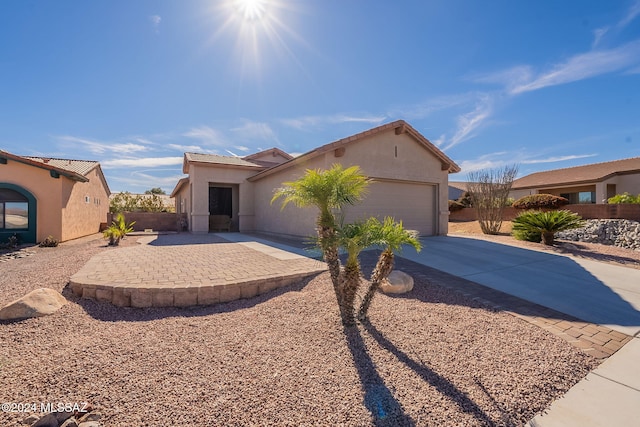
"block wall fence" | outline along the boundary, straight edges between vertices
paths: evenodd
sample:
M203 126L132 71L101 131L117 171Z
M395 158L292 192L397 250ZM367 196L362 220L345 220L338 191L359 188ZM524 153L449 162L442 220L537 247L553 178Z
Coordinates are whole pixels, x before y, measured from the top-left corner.
M570 204L562 207L561 209L569 210L578 214L584 219L626 219L640 222L640 204ZM450 212L449 220L456 222L473 221L477 219L476 212L474 208L466 208L456 211ZM503 220L512 220L524 210L511 207L504 208Z

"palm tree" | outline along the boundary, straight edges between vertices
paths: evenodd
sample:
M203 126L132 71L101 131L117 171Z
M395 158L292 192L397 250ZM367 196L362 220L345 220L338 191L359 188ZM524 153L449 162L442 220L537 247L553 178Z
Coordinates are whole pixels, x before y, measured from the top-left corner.
M540 233L544 245L553 245L554 241L555 233L571 229L583 227L584 222L580 216L570 211L566 210L540 211L531 210L519 214L513 221L512 231L524 233Z
M339 164L334 164L330 170L307 170L304 176L295 181L283 183L283 186L275 191L271 203L283 197L282 208L291 203L299 207L315 206L320 210L316 221L318 240L325 262L327 262L331 278L341 312L343 322L349 323L349 316L345 310L342 286L340 276L340 261L338 255L338 243L336 232L338 226L335 213L347 205L354 204L361 201L365 195L369 180L356 165L345 169Z
M376 223L380 223L374 218L370 218L364 222L358 222L344 225L337 230L337 238L339 245L347 252L347 258L344 268L344 276L342 281L343 291L343 307L346 318L346 325L352 325L355 323L354 313L355 309L354 305L357 292L361 282L362 273L360 267L359 256L360 252L370 246L376 244L377 233L378 227Z
M112 222L110 226L104 230L103 234L105 239L109 239L109 245L114 246L118 246L120 240L126 236L126 234L131 232L134 230L133 226L135 222L126 223L125 217L122 213L118 213L116 217Z
M370 285L363 299L357 315L358 319L362 321L366 320L369 307L383 279L387 278L393 268L394 260L394 253L400 251L405 244L409 245L420 251L422 246L418 238L417 232L404 229L402 222L395 222L393 218L386 217L382 223L373 217L370 226L374 228L371 232L374 234L371 238L372 243L386 247L381 253L377 263L371 275L370 281Z

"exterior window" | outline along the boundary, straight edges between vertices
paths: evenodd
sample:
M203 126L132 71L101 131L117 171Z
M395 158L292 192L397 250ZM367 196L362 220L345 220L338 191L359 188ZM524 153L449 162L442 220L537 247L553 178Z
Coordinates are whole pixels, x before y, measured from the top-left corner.
M85 196L85 203L90 203L90 196Z
M578 195L579 203L582 204L596 203L595 198L595 192L579 192Z
M15 191L8 189L0 189L0 230L16 230L27 229L29 228L28 219L29 207L28 202L23 195Z
M570 204L592 204L596 203L595 191L590 191L592 192L586 191L588 192L564 193L559 195L567 199L568 199Z
M22 229L28 229L28 202L4 202L2 210L4 214L3 227L5 229L17 230Z

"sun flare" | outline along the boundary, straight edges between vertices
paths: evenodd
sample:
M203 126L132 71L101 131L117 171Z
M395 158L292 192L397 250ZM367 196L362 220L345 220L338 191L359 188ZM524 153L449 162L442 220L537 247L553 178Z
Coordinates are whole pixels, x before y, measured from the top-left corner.
M262 19L266 12L267 8L267 0L234 0L234 5L237 11L245 21L253 21Z

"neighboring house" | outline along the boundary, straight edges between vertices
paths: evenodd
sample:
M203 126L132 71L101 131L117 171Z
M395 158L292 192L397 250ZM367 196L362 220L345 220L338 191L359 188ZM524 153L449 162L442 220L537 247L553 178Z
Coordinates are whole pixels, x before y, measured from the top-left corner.
M190 153L184 155L183 172L190 176L180 180L171 194L176 200L176 213L186 216L189 229L193 232L209 232L210 215L227 215L232 218L232 230L252 231L299 236L314 235L316 214L315 208L300 209L290 205L281 210L281 201L271 204L274 191L284 183L302 177L307 169L329 169L335 162L347 167L357 164L373 181L363 202L346 208L345 221L374 216L381 218L390 216L403 221L405 228L418 230L422 235L446 234L448 226L448 174L461 171L459 167L440 150L404 121L396 121L322 146L295 158L275 148L242 158Z
M12 234L17 234L23 243L35 243L44 240L49 234L61 242L99 232L100 223L105 221L109 206L109 197L110 191L99 163L95 161L74 160L24 156L19 156L0 150L0 241L6 241Z
M634 195L640 193L640 157L632 158L534 173L515 180L513 184L510 196L516 199L527 195L544 193L551 194L567 198L571 204L587 203L585 204L606 203L607 199L615 195L627 192Z
M467 187L468 183L466 182L455 182L449 181L448 186L448 200L457 200L467 191Z

